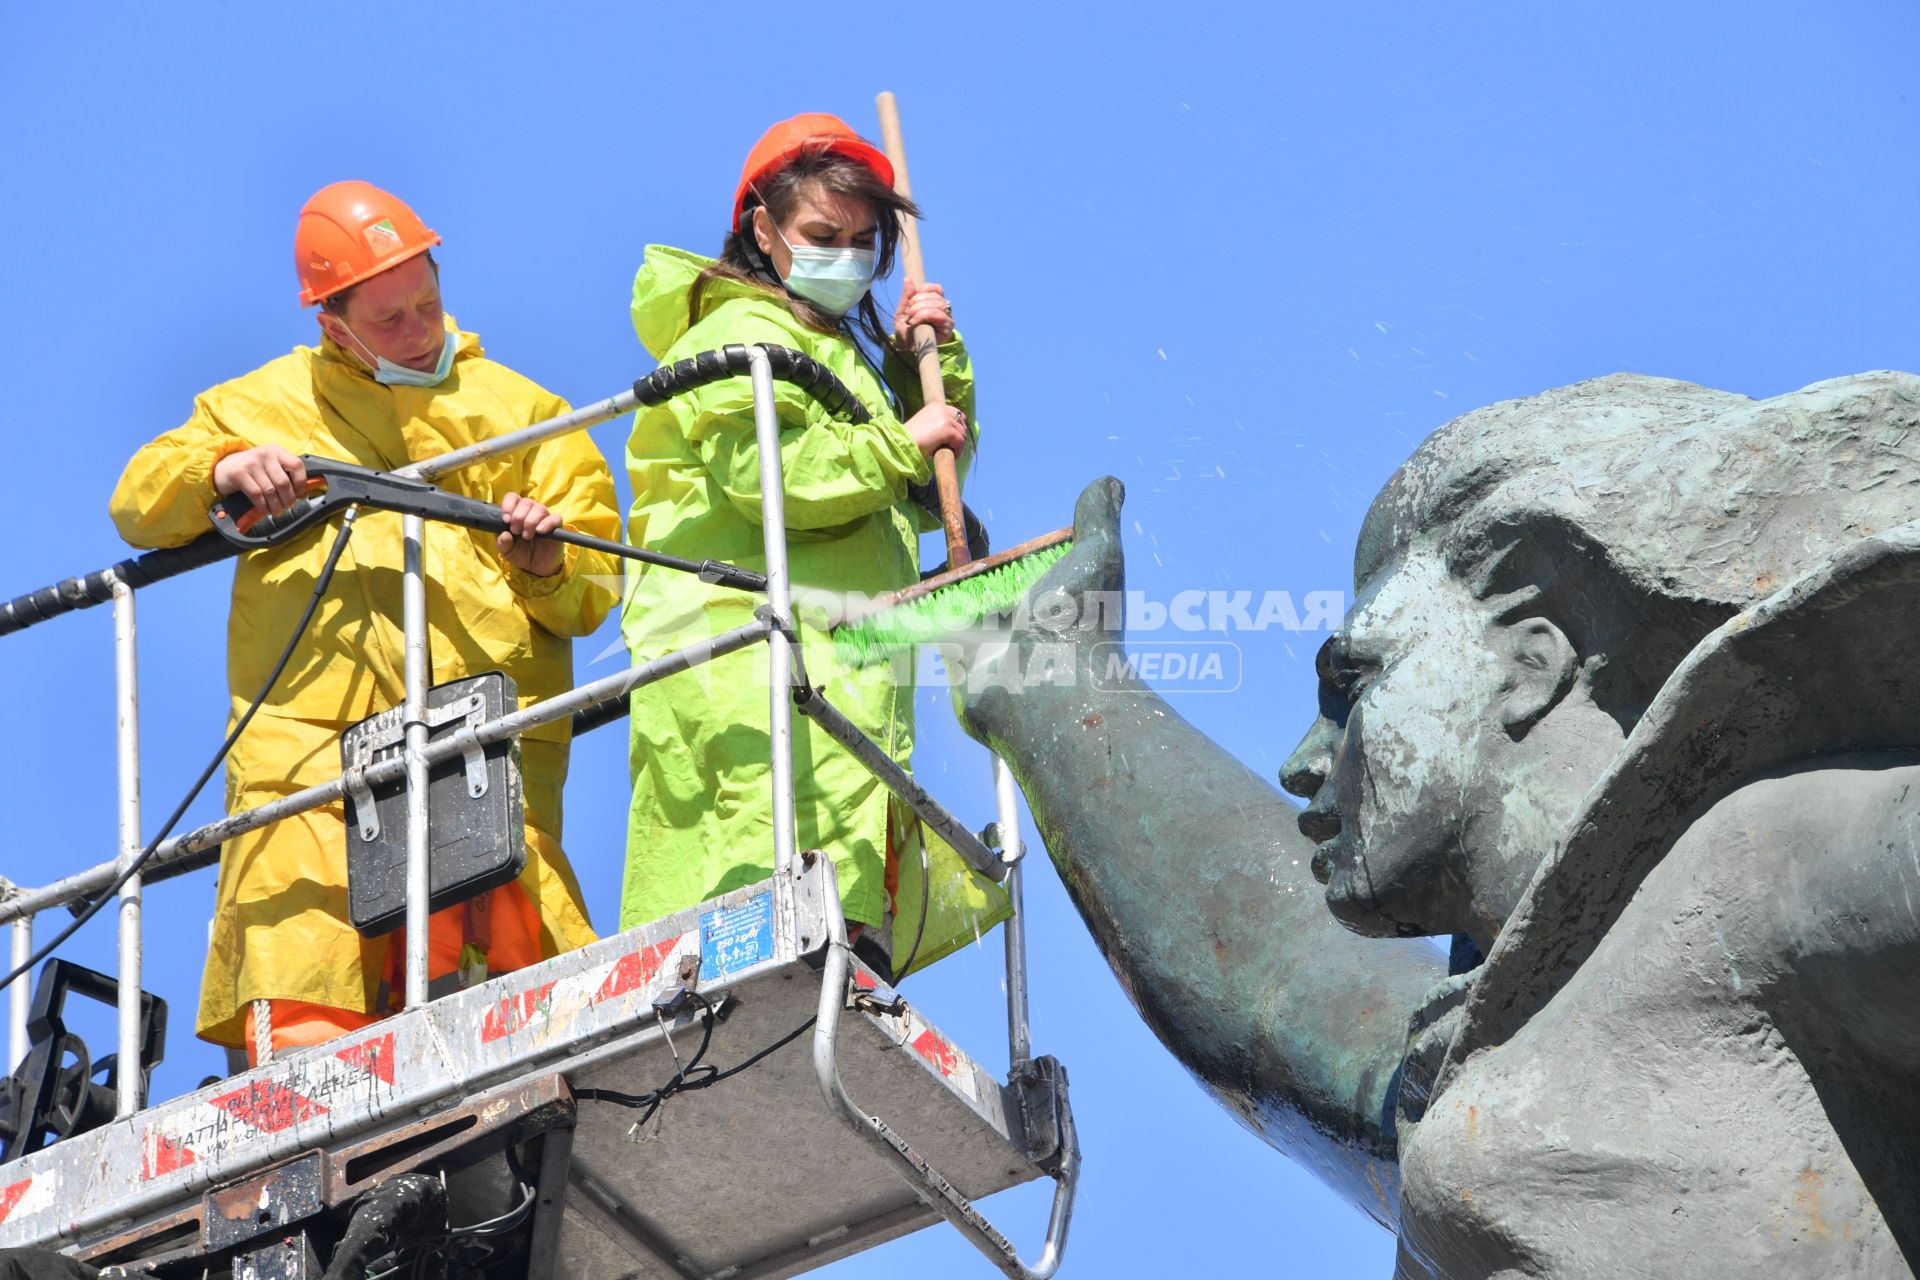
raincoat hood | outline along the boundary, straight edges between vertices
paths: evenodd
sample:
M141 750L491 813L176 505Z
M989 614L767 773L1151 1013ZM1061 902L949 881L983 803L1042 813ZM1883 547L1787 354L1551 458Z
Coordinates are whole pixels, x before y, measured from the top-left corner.
M648 245L634 282L631 312L636 335L657 361L690 329L688 298L698 274L715 263L715 259L669 246ZM742 297L781 298L774 290L719 276L709 282L702 299L703 317L725 300Z

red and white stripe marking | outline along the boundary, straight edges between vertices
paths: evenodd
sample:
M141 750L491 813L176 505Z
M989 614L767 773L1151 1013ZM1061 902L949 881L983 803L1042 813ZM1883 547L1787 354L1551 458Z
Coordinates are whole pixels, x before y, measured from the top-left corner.
M408 1083L397 1074L396 1031L385 1028L318 1057L302 1057L285 1068L180 1109L165 1109L142 1132L141 1178L146 1181L170 1174L206 1159L230 1144L277 1133L333 1112L358 1110L374 1100L377 1094ZM547 1041L567 1035L585 1011L604 1002L651 991L680 949L698 955L698 934L682 934L633 950L608 963L509 993L482 1007L473 1034L492 1054L513 1052L504 1042L529 1033Z
M58 1176L51 1172L44 1172L24 1179L10 1182L0 1173L0 1225L18 1212L23 1219L52 1205L58 1185Z
M484 1008L478 1031L479 1043L487 1046L523 1033L537 1032L543 1042L569 1034L582 1013L600 1003L652 988L676 951L691 938L690 950L697 956L698 936L682 934L630 951L609 964L601 965L518 992L510 993Z
M141 1176L144 1181L164 1176L200 1162L228 1144L279 1132L337 1109L371 1102L378 1090L395 1085L395 1035L383 1029L322 1056L297 1062L287 1074L276 1072L177 1110L170 1108L143 1128L141 1140Z

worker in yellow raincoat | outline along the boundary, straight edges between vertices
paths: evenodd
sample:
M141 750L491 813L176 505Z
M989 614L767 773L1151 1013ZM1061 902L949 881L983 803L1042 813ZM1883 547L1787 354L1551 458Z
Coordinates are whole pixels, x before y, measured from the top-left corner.
M907 286L889 331L869 293L870 281L890 268L910 201L894 192L888 159L832 115L803 115L774 126L752 149L736 191L730 235L719 260L652 245L636 278L631 312L640 340L664 364L731 343L770 343L800 350L830 369L873 414L863 425L833 415L791 384L776 383L791 577L800 598L812 591L880 594L918 581L918 534L940 526L907 492L930 478L930 456L943 446L959 451L963 475L974 445L972 369L940 285ZM756 647L634 691L631 701L632 798L622 926L649 921L772 874L773 843L765 650ZM1006 896L934 837L923 843L920 825L861 764L803 716L794 719L797 842L832 855L856 952L883 974L931 962L1005 918ZM750 383L742 375L638 412L626 458L636 497L628 521L631 542L682 556L764 567L760 488ZM638 662L752 621L755 598L706 585L688 576L646 567L630 583L622 630ZM810 682L897 761L910 762L915 724L911 667L846 668L803 603L796 610ZM904 350L907 332L920 323L935 327L948 406L926 406Z
M325 187L303 209L295 240L303 303L320 303L321 340L200 395L190 420L139 450L112 495L111 514L124 539L141 548L182 545L210 529L208 509L221 495L240 492L266 511L285 510L304 489L303 453L390 470L566 412L565 402L493 360L441 310L433 233L396 197L362 182ZM571 637L594 631L618 599L618 570L603 554L536 539L559 524L602 537L618 536L614 491L606 461L583 433L454 471L437 482L454 493L501 504L510 528L498 537L430 521L424 542L432 684L498 668L514 679L523 706L571 687ZM344 810L336 803L229 840L222 851L217 903L197 1025L203 1038L261 1053L333 1038L389 1012L390 993L402 990L403 932L364 939L348 923ZM362 512L328 593L289 665L227 760L227 808L239 812L339 776L341 730L404 699L401 515ZM517 881L433 915L430 974L441 976L482 955L492 973L520 967L593 940L580 891L559 843L570 724L563 719L522 737L527 863ZM332 537L312 532L283 546L245 554L236 567L228 636L228 684L236 718L256 695L307 603Z

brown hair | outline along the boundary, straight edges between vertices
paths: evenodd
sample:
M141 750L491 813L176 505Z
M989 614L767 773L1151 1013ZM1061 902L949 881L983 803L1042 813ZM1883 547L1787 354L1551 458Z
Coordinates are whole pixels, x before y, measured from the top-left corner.
M762 203L777 226L791 216L810 184L827 194L860 200L875 209L877 224L876 281L891 272L906 218L920 216L914 201L896 192L874 170L854 158L832 150L823 142L802 148L778 168L757 178L738 226L728 235L718 260L699 274L689 293L689 325L697 323L706 286L714 278L727 278L773 289L803 324L822 333L837 333L840 322L828 312L786 291L771 261L759 248L752 234L754 211ZM882 352L894 345L891 329L868 291L847 318Z

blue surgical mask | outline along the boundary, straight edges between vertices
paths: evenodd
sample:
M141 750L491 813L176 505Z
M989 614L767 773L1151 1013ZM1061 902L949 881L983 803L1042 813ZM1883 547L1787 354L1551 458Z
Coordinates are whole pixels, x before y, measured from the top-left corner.
M446 380L451 370L457 346L457 334L444 331L442 348L435 367L431 370L418 370L393 362L382 356L376 356L372 365L374 381L390 386L397 385L427 387L437 386ZM342 319L342 326L366 354L373 354Z
M784 283L791 292L815 304L836 317L843 317L857 305L871 287L877 256L874 249L844 248L827 248L808 245L794 245L782 236L792 256L792 264Z

